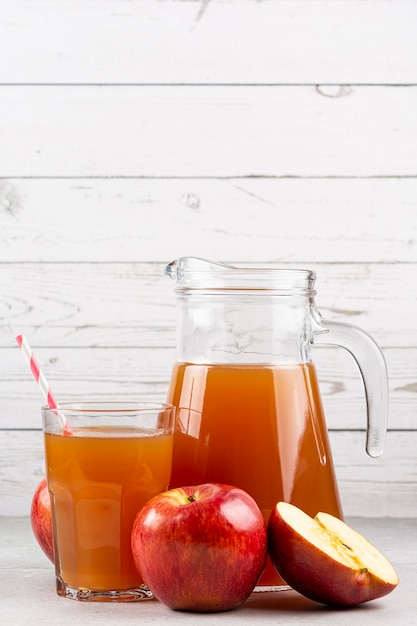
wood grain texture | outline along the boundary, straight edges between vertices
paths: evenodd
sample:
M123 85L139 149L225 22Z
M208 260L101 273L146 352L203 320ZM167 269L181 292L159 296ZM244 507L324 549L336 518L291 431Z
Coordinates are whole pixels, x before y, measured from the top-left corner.
M0 133L5 149L0 152L0 170L5 177L60 176L230 177L243 176L356 176L417 176L417 87L356 86L342 98L328 97L313 86L220 86L216 87L186 86L83 86L43 86L0 86Z
M0 335L0 345L10 345L10 336L24 332L31 336L34 345L113 346L172 346L176 315L174 285L164 274L165 263L29 263L0 263L0 282L2 286L1 313L3 325ZM352 323L373 335L382 347L415 347L417 339L417 302L415 296L415 266L401 263L383 264L330 263L322 264L315 263L309 268L316 271L317 305L324 318Z
M60 0L59 4L45 0L3 0L0 27L0 83L191 83L250 83L254 84L289 83L362 83L399 84L414 83L415 35L417 11L414 0L336 0L278 0L193 0L189 1L139 0L89 0Z
M417 263L417 178L394 178L369 179L260 178L200 179L65 179L0 179L0 262L126 262L169 261L181 255L192 255L243 262L298 263Z

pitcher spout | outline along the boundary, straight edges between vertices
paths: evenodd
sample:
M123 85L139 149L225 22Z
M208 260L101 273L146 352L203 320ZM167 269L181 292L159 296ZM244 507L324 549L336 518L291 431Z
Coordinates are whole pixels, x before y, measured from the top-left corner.
M194 282L200 278L207 278L214 274L217 275L221 272L237 269L229 265L214 262L198 257L189 256L191 257L181 257L169 263L165 269L165 274L174 280L176 280L178 286L188 284L192 281Z

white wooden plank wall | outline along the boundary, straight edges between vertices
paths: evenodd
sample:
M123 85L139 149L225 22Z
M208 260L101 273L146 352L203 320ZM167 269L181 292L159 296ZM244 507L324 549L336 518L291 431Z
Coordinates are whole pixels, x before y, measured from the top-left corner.
M417 75L417 2L380 0L150 0L2 0L0 20L0 515L27 515L33 491L44 471L40 415L41 397L12 338L21 331L27 335L59 399L87 393L97 396L140 394L164 399L174 355L175 303L172 284L163 274L165 264L178 256L195 255L227 262L307 266L317 271L317 302L324 317L357 324L374 336L384 350L390 375L390 421L385 454L377 461L365 456L365 403L359 375L350 356L340 350L317 349L317 362L345 513L353 516L417 516Z

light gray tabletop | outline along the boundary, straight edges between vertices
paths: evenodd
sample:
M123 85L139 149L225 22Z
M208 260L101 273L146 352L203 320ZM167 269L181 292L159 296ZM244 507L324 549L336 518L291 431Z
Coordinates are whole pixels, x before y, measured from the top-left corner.
M34 540L28 518L14 518L0 517L0 622L9 626L29 624L81 625L87 623L103 625L118 624L203 624L207 625L232 623L243 624L314 624L339 626L359 623L363 626L379 624L386 626L417 625L417 520L355 518L346 520L385 553L394 565L400 578L400 583L396 590L384 598L350 609L336 610L311 602L293 591L284 591L272 593L254 593L242 607L226 613L200 614L171 611L155 600L129 604L77 602L55 596L54 569Z

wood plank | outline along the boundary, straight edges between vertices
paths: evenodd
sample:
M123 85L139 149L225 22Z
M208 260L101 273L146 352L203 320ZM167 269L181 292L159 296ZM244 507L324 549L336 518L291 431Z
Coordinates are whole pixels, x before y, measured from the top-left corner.
M31 336L33 345L39 344L38 329L45 338L55 336L59 343L75 346L80 345L75 337L68 342L68 333L77 335L78 330L84 336L81 345L87 340L90 347L98 345L97 341L104 347L111 345L118 346L145 345L152 346L172 346L174 341L175 303L172 283L164 274L164 265L159 263L131 264L77 264L24 264L0 264L0 279L1 291L4 296L0 303L3 326L1 334L10 346L10 339L17 328ZM100 341L101 329L105 333Z
M183 86L171 87L115 86L55 87L2 86L0 90L0 135L5 149L0 152L0 173L2 177L66 176L167 177L232 177L241 176L316 177L341 176L346 177L417 176L417 87L354 87L342 97L331 97L312 86L219 87Z
M66 348L48 349L36 347L36 356L59 401L79 397L90 397L94 399L137 397L142 396L146 399L165 401L171 369L174 362L174 349L145 348L141 349L129 348L125 350L100 348L76 349ZM8 357L0 360L1 373L0 378L1 399L0 404L0 428L37 428L41 427L40 408L43 403L43 398L17 347L3 352Z
M394 432L389 434L389 444L384 455L378 459L371 459L364 454L362 443L363 433L331 432L331 443L345 516L359 515L363 517L417 517L417 479L415 451L417 444L417 431L412 432ZM43 443L41 431L0 431L0 515L12 515L23 516L28 515L32 495L36 486L44 474Z
M0 23L0 83L11 83L295 83L415 83L415 41L416 3L405 0L339 1L299 1L281 0L196 2L140 0L110 0L106 1L60 0L59 4L44 0L2 0L2 19Z
M417 468L416 455L417 431L407 432L389 432L384 454L377 459L372 459L364 454L362 446L362 433L330 432L332 449L344 512L346 516L363 515L373 517L416 517L416 490Z
M32 338L33 345L98 346L153 347L174 346L175 306L174 284L165 276L163 263L8 263L0 265L0 315L2 322L0 329L0 346L10 346L10 337L23 331ZM314 264L310 267L317 272L317 290L316 303L324 318L354 324L371 334L382 347L415 347L417 335L417 303L415 297L415 264L353 264ZM292 263L290 267L299 267L298 263Z
M27 261L69 262L75 259L85 262L129 262L170 260L181 254L254 262L298 263L343 262L417 262L417 178L379 179L304 179L251 178L222 180L216 179L111 179L0 179L0 262Z
M84 348L58 347L52 345L48 348L36 347L36 354L56 395L61 401L75 397L118 398L143 396L152 399L165 401L172 366L175 359L175 348ZM343 350L319 348L313 353L319 376L321 393L328 427L333 430L364 429L366 424L366 407L363 384L357 367L351 356ZM1 349L0 370L0 428L40 428L40 409L42 397L17 347L12 346ZM407 349L392 348L384 350L388 368L390 393L389 428L395 430L417 429L417 417L415 409L417 386L417 348ZM361 449L366 445L364 436Z

